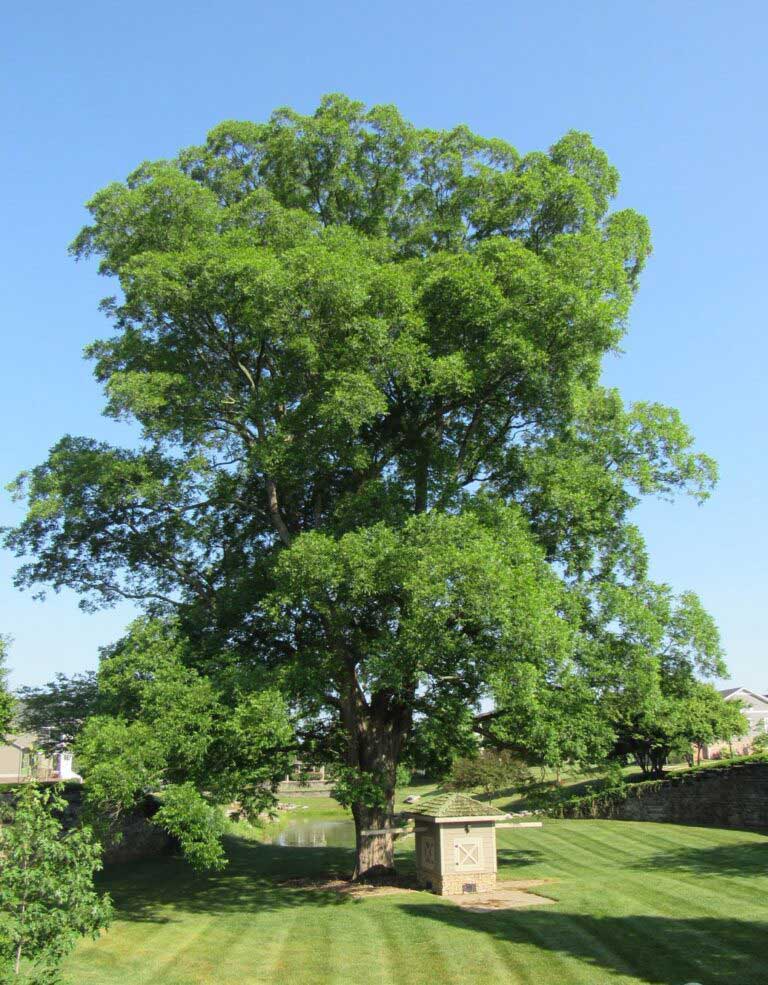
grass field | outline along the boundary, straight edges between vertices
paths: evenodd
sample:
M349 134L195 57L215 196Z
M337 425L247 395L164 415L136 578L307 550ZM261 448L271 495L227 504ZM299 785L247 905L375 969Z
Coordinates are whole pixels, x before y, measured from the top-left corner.
M500 878L550 878L556 881L538 890L559 900L555 906L493 914L472 914L427 893L405 893L360 900L345 899L333 892L280 886L291 878L349 872L352 858L348 849L282 849L237 837L229 838L230 867L218 876L195 876L180 860L169 858L114 868L102 877L115 899L119 919L99 941L82 943L65 967L72 981L86 985L341 985L354 982L381 985L624 985L647 982L656 985L767 985L768 969L768 838L763 834L679 826L605 821L550 821L543 828L499 831ZM398 862L406 870L412 867L412 839L403 841ZM306 802L309 814L330 816L329 803Z

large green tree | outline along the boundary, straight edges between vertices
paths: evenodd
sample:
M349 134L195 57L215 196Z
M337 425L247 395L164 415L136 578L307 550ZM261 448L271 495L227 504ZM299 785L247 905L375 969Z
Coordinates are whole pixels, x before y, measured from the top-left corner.
M365 107L342 96L330 96L310 117L280 109L266 123L226 122L173 160L142 164L126 181L109 185L89 202L92 219L73 244L76 257L96 256L120 290L102 304L115 332L87 350L107 396L106 413L141 427L140 447L116 448L87 438L63 437L43 464L17 480L29 512L6 543L33 558L20 569L18 583L73 587L87 608L132 598L151 609L176 612L198 673L213 680L245 667L270 674L306 718L322 724L357 825L357 875L392 866L391 810L396 766L416 722L440 708L473 706L525 665L527 677L554 683L578 672L583 619L567 588L576 581L642 576L645 553L628 516L639 495L684 487L703 497L715 476L712 462L692 451L692 438L676 411L652 403L627 406L599 383L602 358L618 348L649 245L648 222L632 210L610 211L619 175L586 134L571 131L547 151L522 155L502 140L481 138L463 126L447 131L416 129L391 106Z

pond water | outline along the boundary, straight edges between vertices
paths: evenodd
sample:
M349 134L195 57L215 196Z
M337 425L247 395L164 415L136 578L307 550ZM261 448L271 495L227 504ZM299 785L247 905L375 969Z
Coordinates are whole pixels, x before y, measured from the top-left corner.
M355 831L354 822L350 820L316 820L292 818L283 824L266 841L271 844L287 847L355 847Z

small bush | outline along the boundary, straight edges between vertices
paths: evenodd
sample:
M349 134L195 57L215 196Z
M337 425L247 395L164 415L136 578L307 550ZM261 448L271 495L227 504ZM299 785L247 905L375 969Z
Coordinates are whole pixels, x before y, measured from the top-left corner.
M483 750L476 755L457 759L453 764L444 786L450 790L482 790L488 799L500 791L530 785L532 778L531 773L527 765L508 751Z

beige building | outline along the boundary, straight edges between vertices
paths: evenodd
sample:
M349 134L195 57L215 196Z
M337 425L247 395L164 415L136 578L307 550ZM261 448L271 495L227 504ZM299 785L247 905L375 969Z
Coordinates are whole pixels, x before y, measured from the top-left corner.
M72 767L72 754L68 752L61 752L49 757L36 750L37 735L29 733L11 734L0 737L0 784L16 783L31 778L42 780L65 780L77 778Z
M759 694L742 687L737 687L719 691L726 701L740 701L743 706L742 710L749 723L749 730L747 734L733 739L729 742L719 742L703 748L702 755L704 759L718 759L730 756L746 755L752 752L754 739L758 736L768 732L768 696Z
M414 818L415 827L417 879L421 886L441 895L457 895L492 891L495 887L497 874L496 823L508 816L496 808L459 793L449 793L428 798L408 813Z

